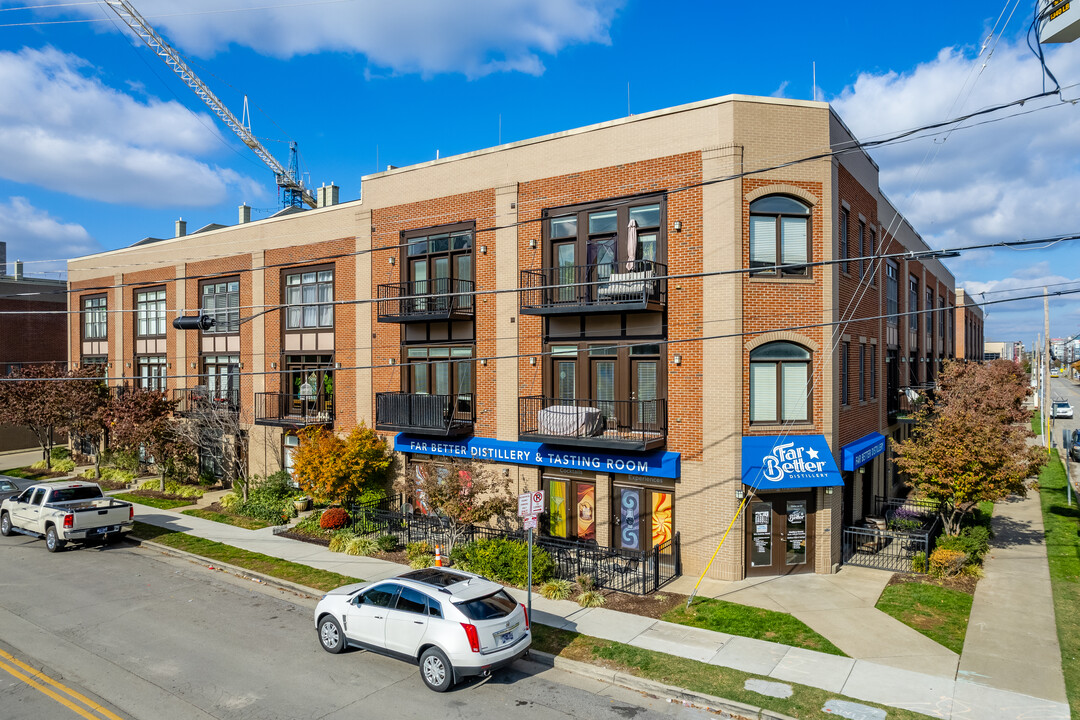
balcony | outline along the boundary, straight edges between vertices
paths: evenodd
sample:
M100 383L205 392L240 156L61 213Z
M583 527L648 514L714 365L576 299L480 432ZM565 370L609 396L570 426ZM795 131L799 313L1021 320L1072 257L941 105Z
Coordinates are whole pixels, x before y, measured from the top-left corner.
M519 398L519 440L553 444L627 451L647 451L663 447L666 443L666 399L601 401L589 399L563 399L539 396Z
M394 392L376 393L376 411L375 430L452 437L472 435L475 419L475 407L472 394L440 395Z
M928 401L932 401L935 397L936 391L936 383L928 383L926 384L901 387L895 396L895 404L891 397L888 409L890 424L898 422L904 424L910 424L915 422L917 413Z
M333 398L321 395L310 397L302 397L296 394L278 393L255 393L255 425L261 425L294 428L315 425L333 425Z
M238 414L240 401L238 387L225 390L209 390L204 384L191 388L172 390L172 399L178 402L176 413L183 416L194 416L212 413L221 413Z
M382 284L377 287L377 316L379 322L395 322L399 323L468 320L474 317L474 282L449 278L435 278L427 280Z
M666 306L667 286L667 265L644 260L627 262L558 267L521 271L520 313L530 315L549 315L661 310Z

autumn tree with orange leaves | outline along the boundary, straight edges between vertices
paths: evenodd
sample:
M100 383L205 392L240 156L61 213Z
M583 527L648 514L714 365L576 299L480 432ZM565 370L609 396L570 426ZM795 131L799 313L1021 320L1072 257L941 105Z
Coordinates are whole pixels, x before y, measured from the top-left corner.
M982 501L999 501L1013 494L1022 496L1026 494L1025 480L1036 474L1046 458L1045 450L1028 445L1027 439L1033 436L1027 424L1031 413L1022 407L1029 390L1026 377L1014 363L1001 360L985 364L948 362L939 378L936 397L919 411L912 437L896 446L897 464L919 496L940 502L939 510L946 534L958 534L963 520Z
M362 423L353 429L347 437L343 438L321 427L307 427L298 433L299 443L293 454L293 477L302 490L317 500L341 503L384 496L394 463L394 457L385 442L372 430Z

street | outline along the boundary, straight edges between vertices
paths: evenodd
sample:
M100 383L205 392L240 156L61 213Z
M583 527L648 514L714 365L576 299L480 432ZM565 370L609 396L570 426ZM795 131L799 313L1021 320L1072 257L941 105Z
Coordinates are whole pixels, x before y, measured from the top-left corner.
M96 720L252 719L347 718L501 718L527 707L529 718L622 719L626 718L705 717L706 712L656 699L523 661L485 681L469 681L442 695L426 690L414 665L356 650L336 656L325 653L317 643L311 614L314 601L283 594L196 564L124 543L111 547L76 548L49 555L41 541L15 535L0 540L4 571L0 581L0 702L5 720L64 720L81 717Z
M1066 378L1051 378L1050 391L1051 402L1057 399L1067 400L1073 407L1074 415L1073 419L1054 419L1051 425L1054 441L1061 450L1062 456L1064 458L1063 438L1062 429L1071 431L1080 426L1080 387ZM1072 463L1071 470L1074 474L1080 471L1080 464Z

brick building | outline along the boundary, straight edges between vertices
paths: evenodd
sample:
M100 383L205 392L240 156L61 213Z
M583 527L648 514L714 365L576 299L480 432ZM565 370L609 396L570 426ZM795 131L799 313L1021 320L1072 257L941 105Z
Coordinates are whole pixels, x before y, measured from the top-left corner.
M984 320L984 312L980 306L972 302L963 289L956 289L956 335L955 340L956 358L978 362L983 360L984 338L983 326Z
M550 535L633 551L680 537L684 572L701 573L741 503L748 502L709 573L719 578L830 570L842 560L842 529L877 511L873 498L892 494L896 480L886 464L888 440L908 432L903 404L932 384L942 361L954 355L953 277L877 187L877 165L860 151L792 163L855 140L826 103L730 95L367 176L362 200L336 205L336 192L319 192L326 207L257 221L205 231L75 260L69 266L72 308L88 311L95 296L117 310L96 338L72 323L72 358L108 357L112 376L223 400L241 416L252 471L262 474L287 466L295 428L320 423L343 433L361 421L388 435L410 477L424 463L471 456L511 478L518 491L544 489L548 509L541 529ZM175 333L167 321L178 310L199 308L219 319L213 332ZM880 253L902 256L871 262Z

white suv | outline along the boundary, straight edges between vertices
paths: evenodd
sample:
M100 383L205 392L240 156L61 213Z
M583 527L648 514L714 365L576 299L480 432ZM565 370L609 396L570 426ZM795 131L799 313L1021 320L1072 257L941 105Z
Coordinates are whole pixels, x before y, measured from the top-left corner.
M423 682L433 690L443 693L464 677L489 674L526 654L531 644L529 620L525 607L514 600L502 586L474 574L443 568L426 568L385 580L354 584L335 589L322 598L315 609L314 617L320 644L328 652L340 654L349 644L419 663Z

